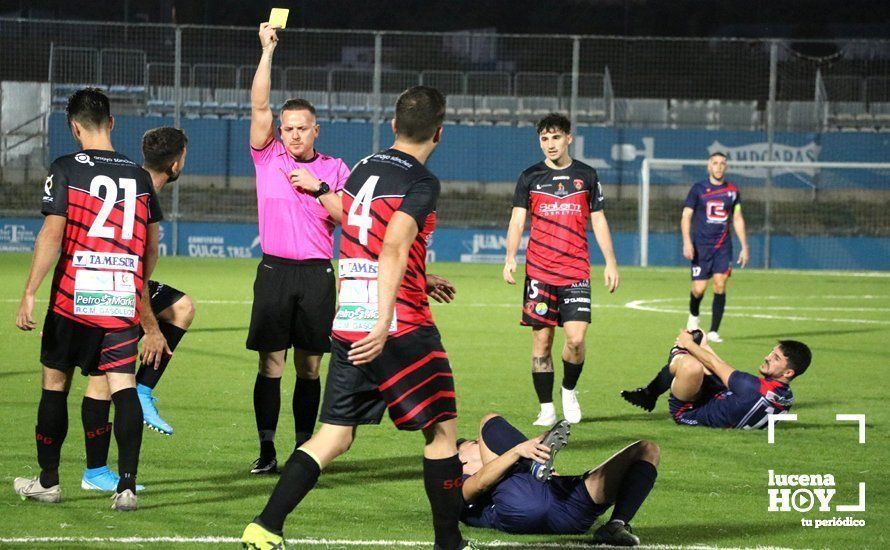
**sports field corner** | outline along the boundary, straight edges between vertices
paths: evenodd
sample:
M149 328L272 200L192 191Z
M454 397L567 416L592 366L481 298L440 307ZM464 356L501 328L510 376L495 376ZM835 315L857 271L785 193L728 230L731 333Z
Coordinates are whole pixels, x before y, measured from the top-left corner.
M813 347L814 365L794 387L796 421L776 426L776 444L768 444L766 431L729 431L679 427L670 420L664 400L649 414L622 402L617 392L645 384L662 362L685 318L683 302L689 291L685 270L622 268L622 285L613 296L600 288L601 268L592 267L594 320L588 335L587 363L578 388L585 419L573 429L571 442L556 463L561 474L588 470L626 444L645 437L661 445L662 459L656 486L634 521L634 529L648 548L886 548L888 480L884 466L889 455L885 387L889 381L884 344L890 334L890 278L884 274L738 270L732 276L721 356L736 367L753 371L778 338L796 338ZM63 503L52 506L22 501L11 491L11 479L35 472L33 429L39 390L39 337L15 330L12 321L29 261L28 255L0 254L0 314L9 324L1 333L0 410L6 443L0 450L4 520L0 526L0 545L39 547L116 547L124 544L153 547L230 547L265 501L275 480L246 474L257 449L250 395L257 359L244 349L254 260L164 258L156 277L193 295L199 313L157 392L159 408L177 430L171 438L145 431L138 481L147 485L136 514L115 514L106 496L78 488L84 457L78 410L84 381L77 377L68 400L70 429L62 454ZM429 511L421 484L420 436L398 432L386 421L380 426L361 427L352 450L324 472L318 485L284 527L293 548L424 547L431 538ZM537 407L529 378L529 334L518 326L520 289L502 283L499 266L432 263L428 271L450 278L459 291L455 303L434 306L434 314L455 372L461 437L471 437L483 413L496 410L530 435ZM832 506L856 504L858 483L866 483L865 512L768 512L769 471L785 474L832 474L836 483ZM591 536L514 536L465 527L464 534L484 547L525 548L583 547ZM293 372L285 373L278 447L292 443L289 409ZM865 526L804 527L801 520L851 516ZM866 443L858 444L856 425L836 422L836 414L865 414Z

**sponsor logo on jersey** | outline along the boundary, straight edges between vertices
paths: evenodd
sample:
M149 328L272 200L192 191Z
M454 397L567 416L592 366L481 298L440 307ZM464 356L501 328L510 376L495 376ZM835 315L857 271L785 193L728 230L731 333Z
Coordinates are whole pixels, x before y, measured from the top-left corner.
M339 278L363 278L376 279L378 274L378 263L371 260L359 258L353 259L340 259L338 263L339 273Z
M139 264L139 257L135 255L115 253L105 253L86 251L75 251L73 255L72 265L77 268L107 269L118 270L122 269L130 271L137 271Z
M110 316L132 318L136 313L136 298L134 293L130 292L100 291L75 291L74 298L74 315L95 316Z
M582 179L574 179L573 182L575 189L580 191L583 188L584 182Z
M557 191L556 189L555 194L558 196L564 196L568 193L567 192L562 182L558 182L557 187Z
M571 215L580 214L582 213L581 205L573 203L554 202L552 203L542 203L538 209L538 213L543 216Z
M90 156L84 153L79 153L74 156L74 160L79 163L88 165L92 167L94 164L91 159Z
M371 304L341 304L334 319L333 328L334 331L350 332L370 332L374 327L378 320L378 311L376 303ZM397 321L395 311L389 328L389 332L395 332L397 327Z

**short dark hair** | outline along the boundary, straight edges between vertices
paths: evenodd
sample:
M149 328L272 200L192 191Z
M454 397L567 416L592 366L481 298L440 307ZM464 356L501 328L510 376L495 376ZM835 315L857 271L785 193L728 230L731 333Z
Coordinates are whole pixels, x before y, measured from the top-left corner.
M99 88L88 87L75 92L69 97L66 109L67 120L70 127L72 120L90 129L94 130L107 125L111 119L109 98Z
M788 363L788 367L795 372L794 379L805 373L811 362L812 357L812 353L809 347L805 344L801 342L793 340L780 340L778 343L782 352L786 356Z
M142 139L142 149L145 167L160 172L166 171L172 164L180 158L188 142L186 134L180 129L172 127L161 127L147 130Z
M724 157L722 158L727 159L727 157L725 153L717 151L719 152L714 152L709 155L708 160L716 156Z
M442 93L435 88L427 86L414 86L401 93L396 102L395 115L396 130L399 137L415 143L422 143L433 138L438 128L442 126L445 116L446 100Z
M281 111L282 115L285 111L294 110L308 110L314 117L316 114L316 110L313 104L308 100L301 98L290 98L281 106Z
M537 132L539 135L548 130L556 130L567 134L571 134L571 121L565 116L558 113L550 113L539 121L537 125Z

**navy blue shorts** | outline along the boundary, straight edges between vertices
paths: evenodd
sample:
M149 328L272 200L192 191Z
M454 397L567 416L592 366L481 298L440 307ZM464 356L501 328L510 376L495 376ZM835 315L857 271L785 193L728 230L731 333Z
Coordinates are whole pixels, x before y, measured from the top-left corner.
M470 523L479 526L488 526L508 533L525 534L581 534L587 532L598 517L608 509L610 505L599 505L592 500L584 483L585 476L554 476L546 483L538 482L529 472L530 462L522 459L514 468L495 488L491 494L492 505L487 506L482 513L481 521ZM485 423L482 429L482 438L486 446L495 453L502 454L528 438L499 415Z
M712 374L704 377L699 398L694 401L684 401L677 398L671 393L669 397L669 410L672 417L676 423L686 425L698 425L702 423L701 419L697 417L701 407L710 401L716 395L727 389L720 380L719 378Z
M695 251L693 259L691 263L691 276L692 280L707 280L712 278L713 274L720 274L731 275L732 263L732 251L730 246L723 246L717 249L711 248L701 248L695 247Z

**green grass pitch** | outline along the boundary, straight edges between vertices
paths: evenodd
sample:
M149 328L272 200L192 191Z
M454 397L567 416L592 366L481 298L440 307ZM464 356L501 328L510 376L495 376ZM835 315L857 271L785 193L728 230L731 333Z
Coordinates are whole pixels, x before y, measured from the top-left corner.
M623 402L617 392L645 384L661 364L686 316L687 270L623 268L621 289L611 296L600 286L601 268L593 267L593 322L588 333L586 366L578 387L584 418L556 463L561 473L578 473L596 465L622 446L642 437L656 441L663 449L657 484L633 524L645 545L886 548L888 511L888 342L890 334L890 277L832 273L737 270L732 278L719 353L736 367L752 372L779 337L805 340L814 350L814 362L807 374L793 385L799 422L778 425L776 445L768 445L766 431L727 431L679 427L668 418L666 399L650 415ZM138 479L147 486L136 514L114 514L107 496L78 488L85 457L79 410L84 380L77 376L69 400L69 429L61 467L63 503L53 506L21 501L10 488L13 477L34 475L37 469L33 435L40 380L38 332L22 333L13 324L30 259L28 255L0 254L0 424L1 432L0 546L11 545L16 537L99 537L90 547L117 547L104 539L120 537L236 537L263 505L276 479L251 477L246 472L258 452L251 404L257 357L244 348L256 261L162 258L155 277L194 296L198 316L156 391L160 412L177 430L171 438L146 430ZM347 541L390 541L367 547L387 547L399 541L432 541L432 531L421 479L421 435L396 431L386 418L381 426L361 427L352 450L324 473L318 485L286 523L286 536L308 541L295 547L354 548ZM518 326L521 288L504 285L497 265L431 264L430 271L450 278L459 289L455 303L433 307L455 373L461 435L472 437L484 412L498 411L531 435L537 407L529 373L531 334ZM767 512L767 470L783 473L832 473L837 482L834 504L856 504L858 482L866 482L866 512ZM511 536L464 527L464 534L483 543L497 540L515 542L528 548L551 541L574 546L590 537ZM294 373L284 376L278 452L285 455L293 441L290 398ZM802 528L801 519L823 519L836 516L865 519L865 527ZM867 415L866 444L858 444L856 424L835 422L838 413ZM708 322L709 296L703 303L703 321ZM72 546L73 542L51 542L46 547ZM41 323L46 301L37 304ZM175 543L146 543L142 546L159 547ZM321 545L320 538L342 541ZM45 301L49 279L40 291ZM558 333L555 354L563 345Z

